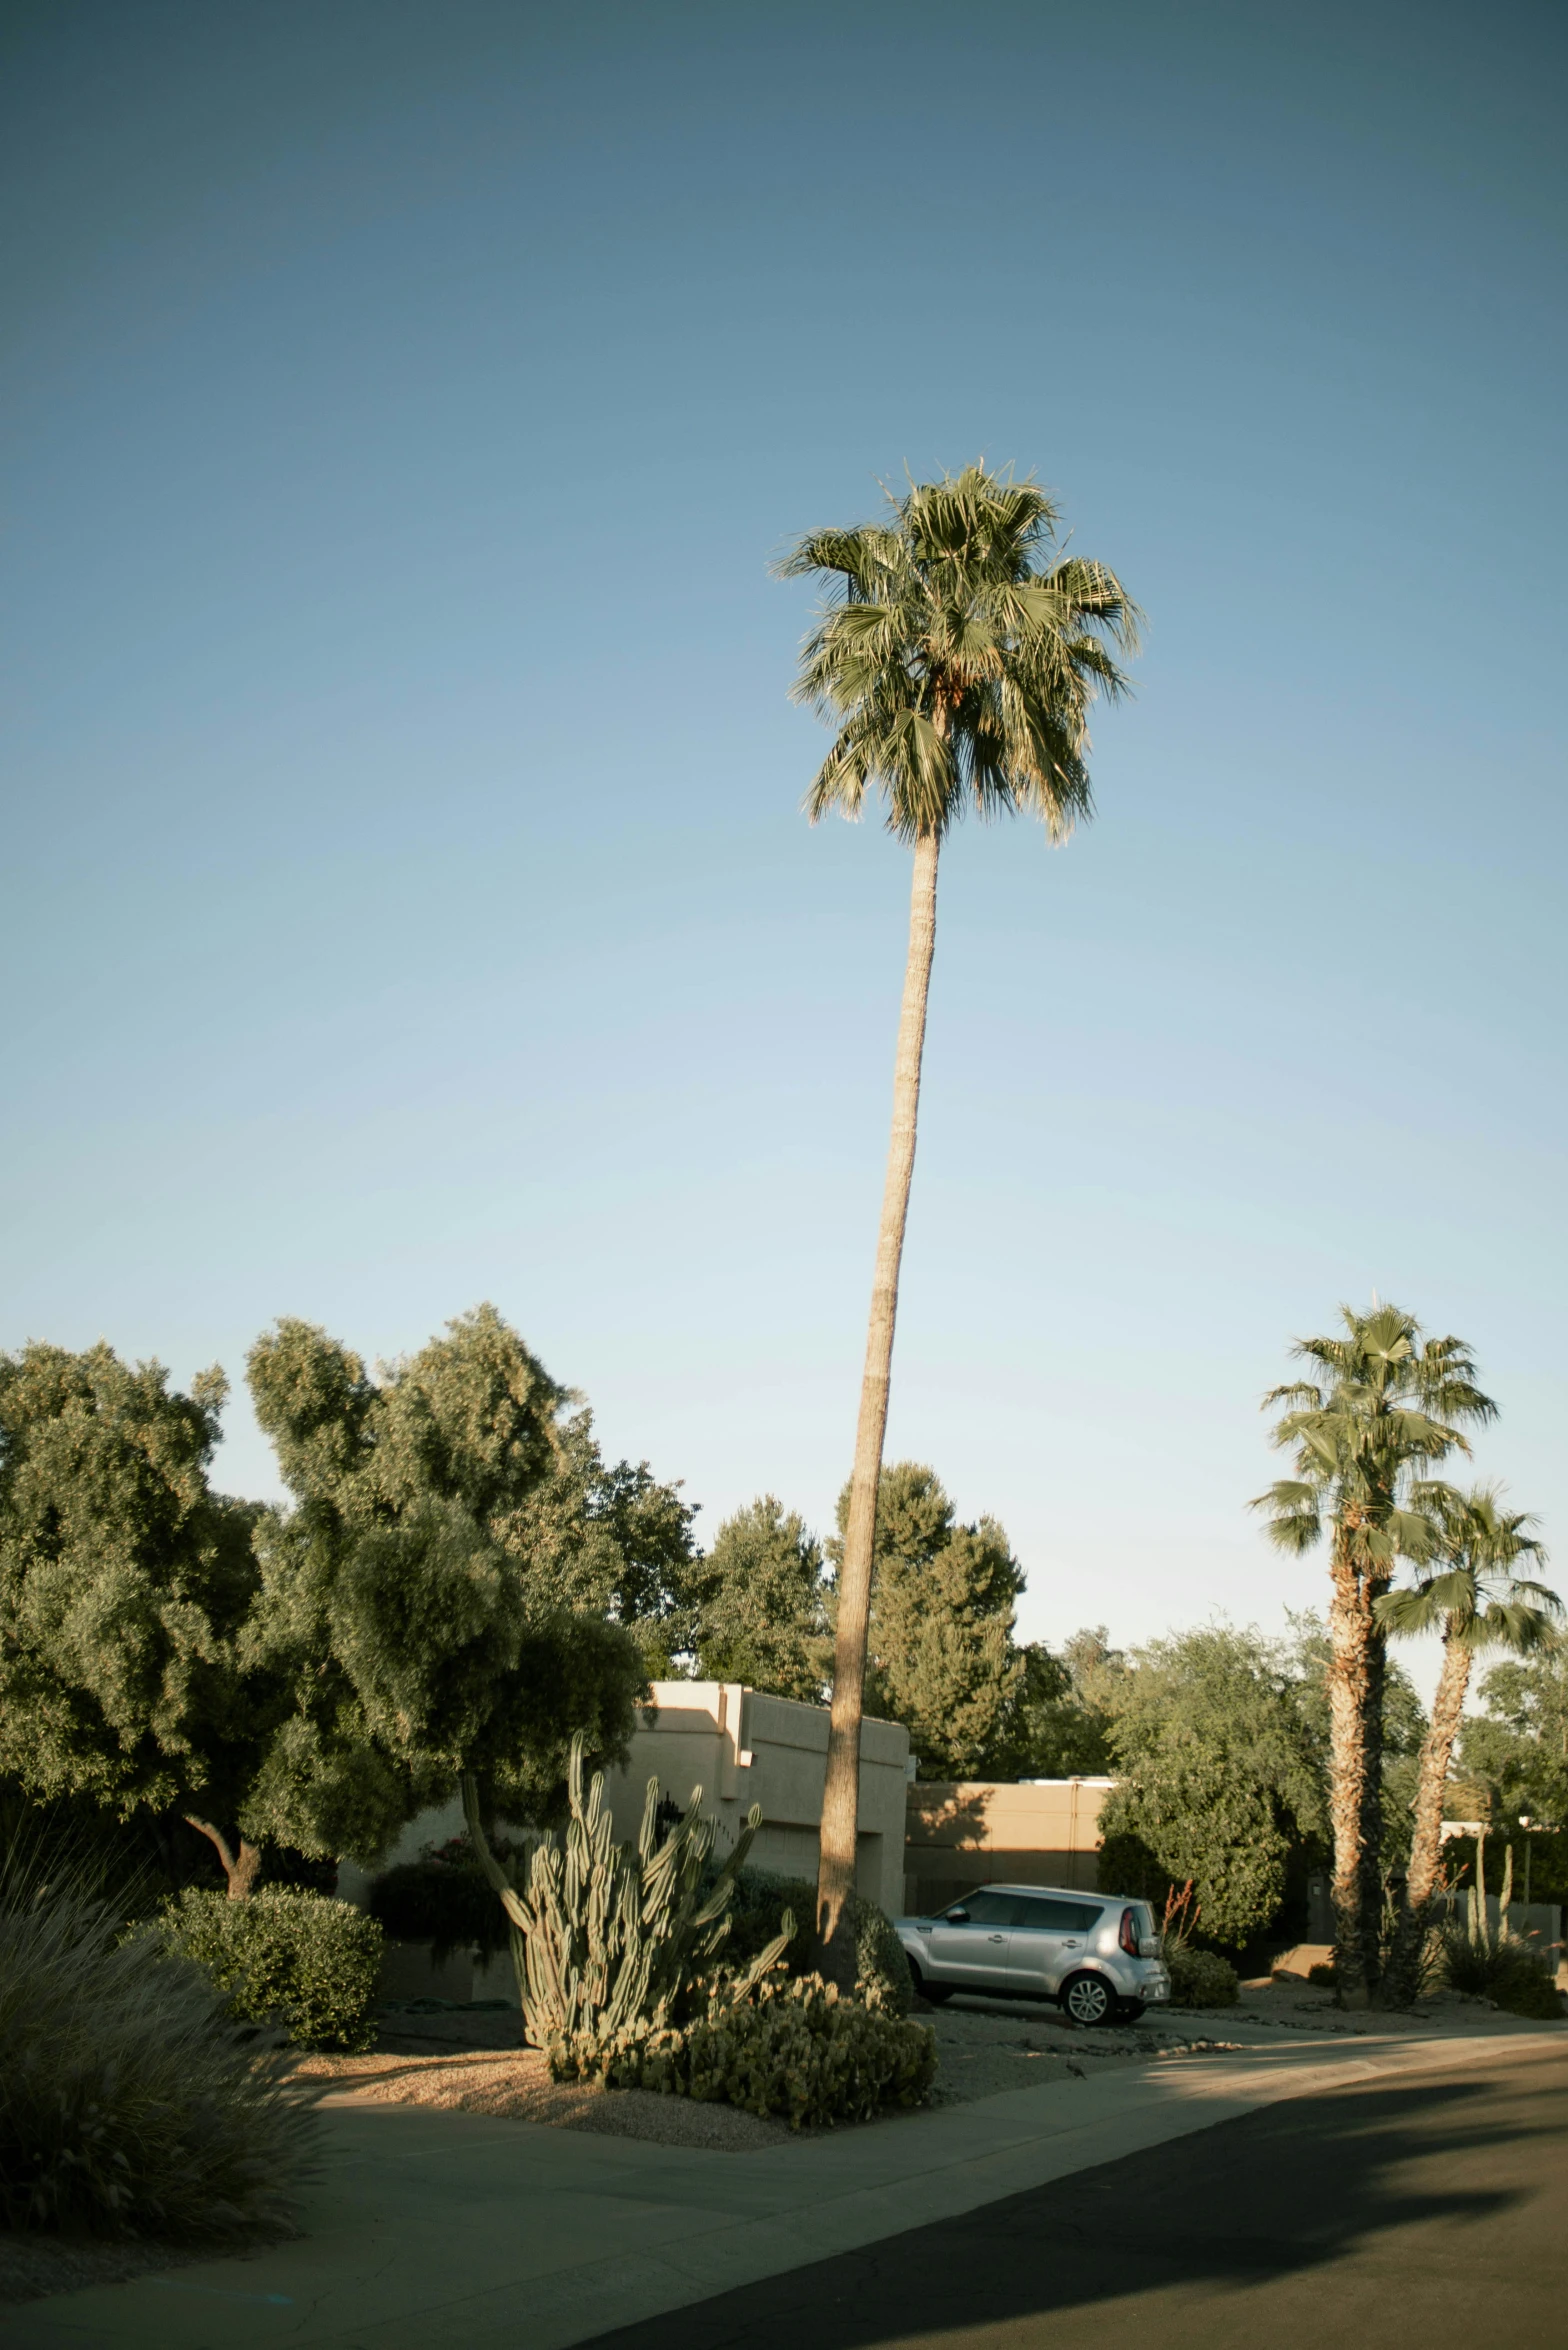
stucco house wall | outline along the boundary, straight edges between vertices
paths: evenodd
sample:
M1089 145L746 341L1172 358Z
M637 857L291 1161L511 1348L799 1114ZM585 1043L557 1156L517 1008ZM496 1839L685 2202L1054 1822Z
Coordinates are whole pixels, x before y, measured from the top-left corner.
M810 1880L817 1872L829 1721L826 1708L764 1694L734 1683L673 1681L652 1684L652 1702L633 1737L629 1766L606 1780L618 1839L636 1834L649 1778L657 1778L662 1792L684 1807L695 1787L702 1787L704 1813L717 1824L716 1850L729 1851L753 1803L762 1808L762 1824L749 1854L752 1864ZM869 1719L862 1723L857 1878L861 1893L896 1915L902 1906L909 1735L903 1726Z
M977 1886L995 1881L1097 1890L1100 1811L1114 1782L1109 1778L1081 1777L1062 1780L1022 1782L913 1783L907 1795L904 1907L911 1914L930 1914Z
M753 1802L761 1806L763 1822L750 1854L752 1864L807 1879L816 1877L829 1722L826 1708L757 1693L740 1684L676 1680L651 1684L651 1705L640 1713L626 1768L605 1775L617 1842L636 1837L650 1777L683 1809L700 1786L704 1814L716 1822L716 1851L727 1854ZM902 1908L909 1737L903 1726L867 1719L861 1729L859 1890L894 1915ZM461 1833L464 1823L457 1797L424 1813L404 1830L384 1866L415 1859L425 1847ZM339 1895L362 1904L369 1893L370 1874L347 1862L339 1869Z

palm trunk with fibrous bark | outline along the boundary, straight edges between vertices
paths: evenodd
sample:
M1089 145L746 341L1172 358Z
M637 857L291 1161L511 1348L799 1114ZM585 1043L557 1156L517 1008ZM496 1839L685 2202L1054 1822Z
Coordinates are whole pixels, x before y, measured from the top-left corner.
M860 1745L871 1603L877 1502L887 1413L900 1268L914 1160L927 1003L934 948L939 839L934 833L920 835L915 843L907 959L897 1049L892 1127L876 1259L849 1506L838 1584L833 1686L817 1887L817 1962L822 1973L848 1991L855 1984L856 1958L850 1911L856 1885Z
M1380 1679L1381 1648L1372 1614L1372 1595L1355 1555L1356 1526L1346 1521L1335 1532L1329 1626L1331 1651L1328 1678L1331 1754L1332 1899L1335 1925L1335 1961L1340 2005L1357 2009L1369 2007L1377 1971L1377 1908L1368 1909L1368 1875L1376 1884L1378 1842L1368 1834L1381 1826Z
M241 1834L237 1840L237 1849L232 1847L218 1826L187 1813L184 1817L188 1824L209 1839L214 1846L225 1872L229 1900L247 1899L254 1889L262 1859L262 1849L252 1845Z
M1421 1752L1405 1898L1390 1955L1385 1992L1389 2004L1409 2004L1418 1995L1420 1962L1442 1865L1442 1823L1450 1763L1461 1725L1473 1658L1472 1648L1454 1635L1451 1618L1444 1634L1443 1659L1430 1722Z

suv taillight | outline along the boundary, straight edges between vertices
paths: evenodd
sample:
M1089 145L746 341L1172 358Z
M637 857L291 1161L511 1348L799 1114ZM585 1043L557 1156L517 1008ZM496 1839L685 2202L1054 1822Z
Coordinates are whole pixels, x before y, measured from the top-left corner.
M1130 1907L1123 1910L1118 1935L1118 1944L1123 1951L1135 1957L1139 1955L1139 1944L1135 1911Z

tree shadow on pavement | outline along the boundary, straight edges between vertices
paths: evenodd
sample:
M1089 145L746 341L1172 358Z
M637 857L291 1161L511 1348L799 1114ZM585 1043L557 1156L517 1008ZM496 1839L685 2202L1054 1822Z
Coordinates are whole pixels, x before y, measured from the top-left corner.
M1236 2309L1237 2340L1266 2339L1270 2315L1322 2343L1363 2339L1374 2321L1384 2343L1432 2345L1450 2339L1450 2314L1471 2330L1485 2311L1513 2337L1515 2314L1497 2301L1499 2282L1525 2275L1559 2311L1568 2280L1563 2228L1550 2217L1568 2177L1568 2080L1555 2053L1544 2061L1556 2076L1540 2094L1540 2061L1475 2078L1344 2089L1283 2104L600 2337L623 2350L857 2350L931 2338L1053 2345L1068 2324L1097 2350L1156 2339L1214 2344L1216 2306L1244 2294L1249 2318ZM1347 2313L1373 2270L1381 2281L1365 2319L1342 2336L1331 2318L1337 2304ZM1309 2294L1280 2290L1281 2280L1309 2281Z

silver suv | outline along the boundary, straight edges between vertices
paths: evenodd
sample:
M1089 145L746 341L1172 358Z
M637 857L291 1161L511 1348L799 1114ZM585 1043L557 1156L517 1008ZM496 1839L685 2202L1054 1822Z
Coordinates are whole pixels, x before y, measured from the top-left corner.
M898 1918L894 1927L908 1957L917 1992L937 2003L962 1990L1012 1997L1053 1997L1078 2024L1095 2026L1136 2020L1147 2004L1170 2000L1170 1980L1152 1910L1145 1901L1062 1889L1000 1884L976 1889L934 1918Z

